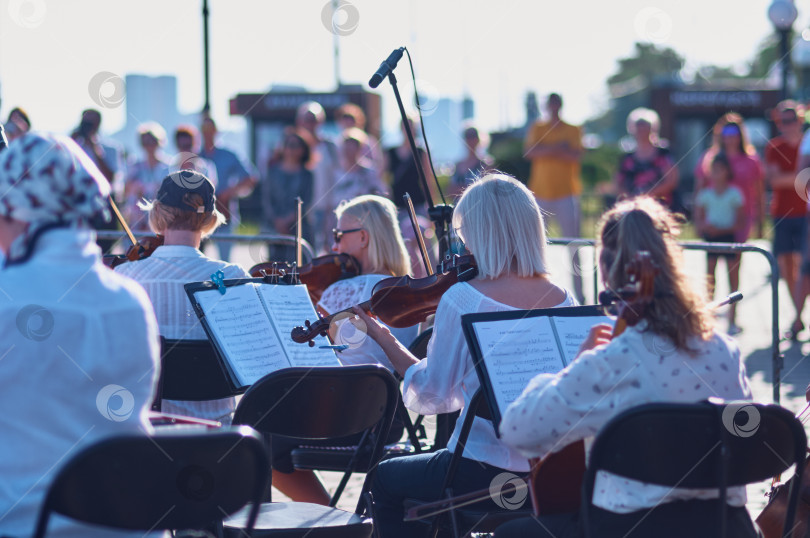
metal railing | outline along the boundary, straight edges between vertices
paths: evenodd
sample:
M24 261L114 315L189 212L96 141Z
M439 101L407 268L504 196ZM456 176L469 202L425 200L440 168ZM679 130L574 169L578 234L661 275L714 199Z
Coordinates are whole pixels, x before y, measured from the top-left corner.
M779 349L780 338L779 333L779 306L778 295L779 273L778 265L774 256L770 251L752 244L744 243L718 243L691 241L677 243L685 250L694 250L720 254L733 254L747 252L762 254L768 262L771 270L770 283L772 293L771 310L772 323L771 334L772 339L773 401L778 404L780 399L781 372L784 362L784 358ZM555 238L547 240L550 245L581 247L586 246L595 247L596 241L591 239L569 238ZM598 287L598 279L596 274L598 266L594 247L593 264L594 279L593 277L594 297L597 297Z
M766 258L771 269L770 282L772 293L772 331L773 399L775 403L780 403L781 372L784 360L779 350L779 306L778 297L779 269L775 258L771 252L755 245L746 243L718 243L688 241L677 243L686 250L694 250L722 254L727 254L749 252L761 254ZM295 246L297 239L293 236L274 234L240 235L235 234L217 234L210 237L212 241L272 244L283 246ZM596 242L592 239L572 238L548 238L549 245L576 247L595 247ZM114 240L122 240L121 231L97 231L99 239ZM314 257L314 250L306 240L302 240L302 250L305 264ZM598 293L598 285L596 252L593 248L593 284L594 298ZM128 242L124 236L124 241Z
M205 239L207 241L211 241L215 243L221 242L244 243L256 243L295 247L296 243L295 236L276 234L261 234L251 235L229 234L221 234L217 233ZM121 241L125 247L129 247L129 241L125 235L120 231L96 231L98 239ZM305 263L314 258L314 250L310 243L302 238L302 252L303 262ZM149 234L135 232L136 237Z

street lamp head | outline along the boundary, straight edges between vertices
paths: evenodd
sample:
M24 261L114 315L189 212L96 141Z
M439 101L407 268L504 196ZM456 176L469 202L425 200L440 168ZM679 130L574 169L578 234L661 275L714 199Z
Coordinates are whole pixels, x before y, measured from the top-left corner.
M775 28L779 31L786 31L790 30L798 15L797 9L794 4L793 0L773 0L768 9L768 17Z

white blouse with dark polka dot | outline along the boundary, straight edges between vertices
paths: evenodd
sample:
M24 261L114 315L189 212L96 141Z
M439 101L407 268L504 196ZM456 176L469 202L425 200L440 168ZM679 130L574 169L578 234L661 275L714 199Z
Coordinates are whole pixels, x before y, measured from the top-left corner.
M717 333L708 341L696 341L690 346L697 351L692 355L677 349L666 338L644 331L644 324L627 330L609 344L583 353L566 368L557 374L541 374L532 379L522 394L507 410L500 427L502 440L529 457L543 456L575 441L591 437L614 416L632 407L653 402L696 402L712 397L729 400L750 399L751 393L738 347L730 337ZM672 489L628 480L608 473L598 472L593 502L596 506L619 513L626 513L676 499L717 498L717 490ZM729 504L736 506L745 505L745 488L730 488Z

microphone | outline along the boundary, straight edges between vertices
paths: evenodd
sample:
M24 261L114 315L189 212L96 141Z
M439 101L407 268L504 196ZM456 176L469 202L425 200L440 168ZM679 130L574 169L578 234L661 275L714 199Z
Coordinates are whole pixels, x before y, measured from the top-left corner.
M5 134L4 129L2 124L0 124L0 151L4 150L8 146L8 142Z
M397 65L398 61L402 58L404 47L399 48L394 50L385 61L383 61L378 69L371 78L369 82L369 85L371 89L378 87L385 77L389 75Z

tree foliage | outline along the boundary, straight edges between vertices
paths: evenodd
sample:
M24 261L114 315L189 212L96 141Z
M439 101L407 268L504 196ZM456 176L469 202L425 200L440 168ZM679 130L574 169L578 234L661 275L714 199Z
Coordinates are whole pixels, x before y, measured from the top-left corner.
M676 78L683 68L685 61L683 57L669 47L660 47L651 43L635 43L633 56L618 60L618 70L608 78L607 82L609 86L625 83L641 76L648 83L656 79L669 78Z

